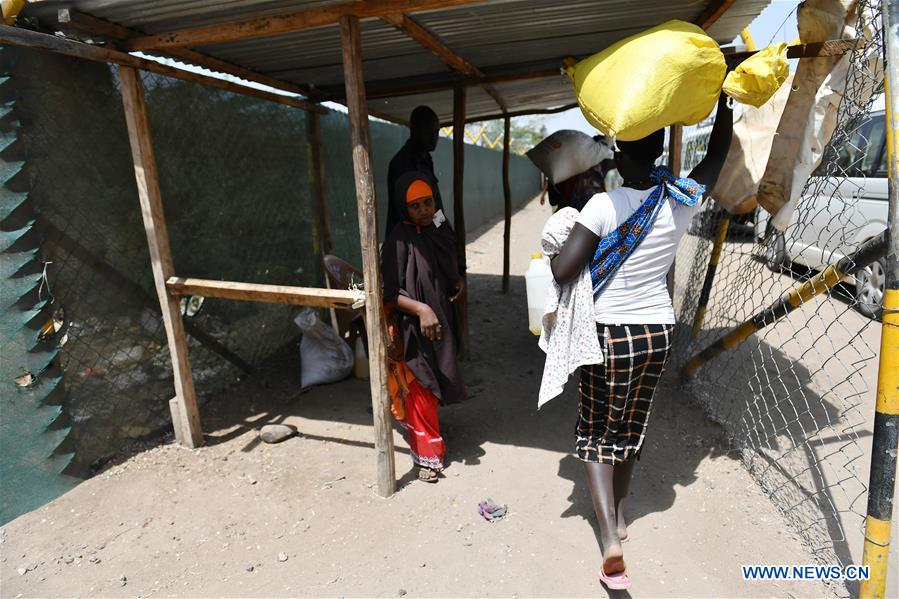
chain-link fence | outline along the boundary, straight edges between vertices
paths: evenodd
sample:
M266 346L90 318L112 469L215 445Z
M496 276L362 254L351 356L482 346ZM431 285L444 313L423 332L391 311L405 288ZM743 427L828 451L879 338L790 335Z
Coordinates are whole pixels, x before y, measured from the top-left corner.
M760 331L702 365L684 387L723 428L748 469L821 563L847 565L861 560L880 335L877 307L883 286L883 261L876 261L842 283L827 286L824 294L806 299L794 310L768 313ZM817 169L805 185L791 220L782 232L772 226L762 208L740 218L731 216L700 328L692 330L719 228L726 213L709 203L696 218L676 257L676 308L680 324L673 369L680 370L693 356L768 307L795 286L811 278L885 229L887 208L883 113L875 105L883 84L879 4L861 2L857 27L858 47L840 60L848 62L848 74L836 117L836 127ZM686 168L703 155L709 130L702 127L686 132L683 161ZM851 591L839 585L840 594Z

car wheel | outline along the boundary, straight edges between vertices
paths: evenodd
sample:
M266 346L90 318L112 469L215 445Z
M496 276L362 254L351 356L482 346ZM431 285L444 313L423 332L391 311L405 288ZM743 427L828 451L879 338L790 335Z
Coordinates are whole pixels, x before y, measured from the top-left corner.
M774 272L780 272L786 261L785 239L782 232L772 228L766 235L764 241L765 250L764 257L765 266L770 270Z
M860 313L870 318L879 318L882 313L886 274L884 261L881 259L874 262L856 274L856 307Z

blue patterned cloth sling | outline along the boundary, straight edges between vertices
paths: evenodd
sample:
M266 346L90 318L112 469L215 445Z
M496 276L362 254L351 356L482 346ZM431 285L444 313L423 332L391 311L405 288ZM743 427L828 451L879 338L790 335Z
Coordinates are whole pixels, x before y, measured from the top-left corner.
M590 272L592 280L594 300L598 297L617 270L644 239L651 229L661 208L669 197L686 206L695 206L705 191L706 187L689 178L676 178L665 166L655 166L651 172L650 180L658 184L639 208L620 225L601 239L590 264Z

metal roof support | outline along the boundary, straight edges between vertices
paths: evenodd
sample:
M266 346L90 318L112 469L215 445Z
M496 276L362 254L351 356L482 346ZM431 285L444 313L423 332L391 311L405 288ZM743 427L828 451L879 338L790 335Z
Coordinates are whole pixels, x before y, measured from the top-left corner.
M361 18L374 18L403 13L439 9L474 3L482 0L359 0L341 4L307 9L292 13L235 22L211 25L140 37L129 42L129 50L143 50L215 44L268 36L311 28L337 24L346 16Z
M340 20L343 65L352 148L366 300L366 326L368 339L370 383L374 423L378 491L381 496L388 497L394 493L396 484L391 410L387 384L386 330L383 319L382 289L377 236L377 219L374 176L371 160L371 144L363 72L359 20L357 16L345 15Z
M152 54L188 63L288 92L314 98L323 94L311 88L282 81L243 67L185 48L174 47L161 51L153 51ZM117 45L130 39L144 35L142 33L89 15L68 9L59 9L57 19L61 28L70 28L83 33L99 36L115 41Z
M432 52L452 69L475 81L495 100L501 111L506 112L506 105L499 93L489 83L483 82L484 74L475 66L454 52L432 33L406 14L384 16L383 20L387 22Z
M466 102L466 88L462 83L454 87L453 153L453 179L454 225L458 256L462 269L463 276L466 280L466 289L462 296L454 303L459 331L460 346L459 351L462 358L467 360L469 355L468 304L467 269L465 220L464 215L464 146Z

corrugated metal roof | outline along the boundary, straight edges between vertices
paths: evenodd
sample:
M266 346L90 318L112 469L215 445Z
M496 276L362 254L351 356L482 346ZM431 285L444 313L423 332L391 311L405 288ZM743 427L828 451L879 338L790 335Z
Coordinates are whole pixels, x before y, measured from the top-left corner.
M491 0L411 15L434 34L448 47L487 73L502 71L512 65L533 64L535 69L557 67L565 56L581 57L595 53L620 39L673 18L694 21L711 2L705 0L579 0L563 3L540 0ZM70 8L146 33L158 33L274 15L341 3L345 0L79 0L42 0L28 4L26 15L37 16L51 25L59 8ZM343 79L339 28L334 25L198 48L207 54L288 82L340 89ZM453 76L448 67L429 51L380 19L365 19L361 25L365 80L374 87L385 82L415 82ZM495 84L510 111L547 108L574 102L573 92L564 77L553 77ZM371 108L398 118L406 118L414 105L429 103L444 121L452 117L452 92L440 91L370 101ZM737 0L708 31L719 42L728 43L766 7L771 0ZM469 117L497 114L496 102L478 87L469 87L467 110Z

